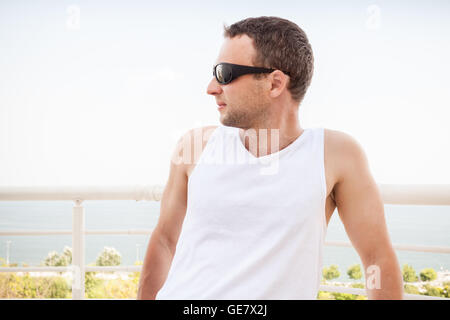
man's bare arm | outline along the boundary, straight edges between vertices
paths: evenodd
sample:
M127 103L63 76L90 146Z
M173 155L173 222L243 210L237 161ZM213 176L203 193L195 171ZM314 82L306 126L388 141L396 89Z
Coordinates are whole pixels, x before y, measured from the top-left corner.
M339 215L343 223L350 240L358 253L364 266L366 278L366 288L369 299L403 299L403 287L402 276L397 258L389 237L384 214L384 207L379 189L370 172L368 161L362 148L357 141L347 134L335 131L334 146L339 165L339 177L334 189L336 203Z
M141 272L137 299L154 299L166 280L175 252L176 245L180 234L186 211L187 203L187 185L186 164L182 160L183 152L182 150L185 144L186 135L180 139L174 152L171 161L169 177L164 189L161 201L160 214L157 225L151 235L145 257L143 266Z

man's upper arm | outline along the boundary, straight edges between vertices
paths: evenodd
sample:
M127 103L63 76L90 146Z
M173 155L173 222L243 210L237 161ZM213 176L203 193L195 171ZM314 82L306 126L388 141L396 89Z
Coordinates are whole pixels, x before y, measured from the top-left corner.
M369 168L368 160L360 144L350 136L341 132L335 132L336 136L334 146L338 163L338 180L334 188L336 203L339 215L343 223L350 240L364 263L370 263L379 255L381 255L392 248L384 216L384 207L380 192Z
M168 179L164 188L161 200L160 213L157 225L154 232L158 232L160 239L164 240L169 247L174 251L180 234L186 211L187 205L187 185L188 181L187 172L187 166L186 159L183 159L183 149L187 147L186 142L190 134L190 131L182 137L178 141L175 149L172 154L170 165L170 170Z

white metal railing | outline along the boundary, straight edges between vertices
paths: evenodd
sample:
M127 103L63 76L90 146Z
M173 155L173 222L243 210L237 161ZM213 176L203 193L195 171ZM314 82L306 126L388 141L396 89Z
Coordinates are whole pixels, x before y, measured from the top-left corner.
M0 232L0 236L60 235L67 235L72 234L72 265L67 267L10 267L0 268L0 272L60 272L69 271L73 273L72 294L72 299L84 299L85 290L84 286L85 272L91 272L126 271L133 272L141 270L141 266L95 267L85 265L85 236L95 234L149 234L153 231L148 229L136 230L85 230L85 213L82 204L83 200L135 200L160 201L164 187L159 185L153 186L146 186L95 187L0 187L0 201L25 201L48 200L52 201L63 200L74 201L72 230L17 230ZM446 184L412 185L403 185L381 184L379 187L384 204L419 205L450 205L450 185ZM450 253L450 247L406 245L393 244L394 248L398 250L443 253ZM363 295L368 295L364 289L322 285L318 290ZM404 294L406 299L444 299L442 298L419 295ZM329 246L339 246L352 247L352 243L333 241L324 243Z

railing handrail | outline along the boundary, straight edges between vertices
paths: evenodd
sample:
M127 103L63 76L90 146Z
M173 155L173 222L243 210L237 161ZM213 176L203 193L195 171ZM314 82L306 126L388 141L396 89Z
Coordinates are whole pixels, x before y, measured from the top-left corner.
M134 200L138 201L143 200L149 200L160 201L164 186L160 185L133 185L131 186L63 186L59 187L53 186L32 187L22 186L14 186L10 187L0 186L0 201L10 201L63 200ZM378 184L384 204L421 205L450 205L450 184Z
M4 231L0 231L0 236L32 236L55 235L71 235L73 230L67 229L45 230L34 230L22 229L20 230ZM134 235L138 234L141 235L148 235L152 233L153 229L98 229L94 230L85 230L84 234L89 235L96 235L105 234L114 235L112 234L119 235L117 234L129 235L133 234Z
M43 200L54 201L74 201L79 200L83 201L90 200L134 200L139 201L143 200L150 201L160 201L164 186L158 185L134 185L132 186L63 186L59 187L49 186L36 187L20 186L6 187L0 186L0 201L39 201Z

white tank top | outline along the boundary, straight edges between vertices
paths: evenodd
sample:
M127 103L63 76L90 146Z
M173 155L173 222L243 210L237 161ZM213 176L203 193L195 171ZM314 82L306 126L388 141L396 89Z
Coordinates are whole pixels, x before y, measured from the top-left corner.
M292 143L278 152L257 158L246 149L239 136L239 129L221 125L214 130L188 180L187 210L173 260L166 280L155 299L205 299L213 300L236 299L316 299L322 272L322 250L326 232L325 204L326 196L326 184L324 166L324 128L308 128Z

